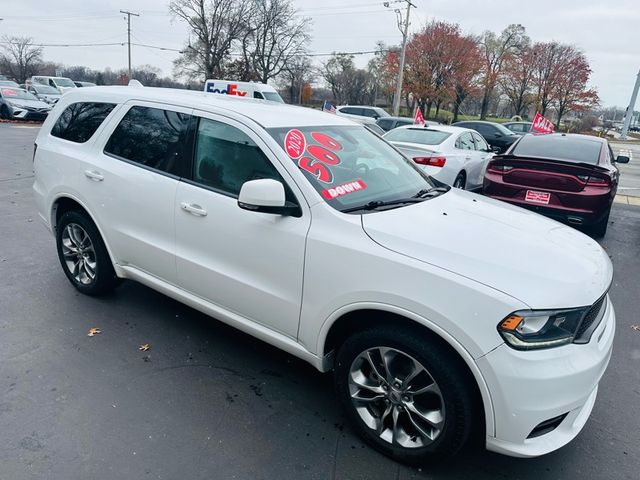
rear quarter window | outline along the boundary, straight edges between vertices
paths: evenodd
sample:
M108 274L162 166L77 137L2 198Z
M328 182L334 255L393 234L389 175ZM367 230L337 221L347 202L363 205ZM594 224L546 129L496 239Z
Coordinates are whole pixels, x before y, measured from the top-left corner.
M84 143L89 140L111 112L115 108L116 104L108 103L84 102L80 102L68 105L58 118L51 131L51 135L60 138L77 143Z

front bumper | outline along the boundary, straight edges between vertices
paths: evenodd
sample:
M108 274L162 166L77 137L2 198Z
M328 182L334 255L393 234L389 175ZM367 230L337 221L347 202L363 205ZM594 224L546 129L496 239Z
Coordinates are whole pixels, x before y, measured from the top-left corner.
M565 445L576 437L586 423L595 402L598 384L608 364L612 350L615 327L615 311L607 296L607 309L589 344L580 345L574 344L551 349L530 351L517 351L504 344L477 361L490 391L494 410L495 424L495 436L487 436L486 445L489 450L512 456L523 457L534 457L551 452ZM562 415L566 415L556 428L545 434L530 438L532 431L541 423Z

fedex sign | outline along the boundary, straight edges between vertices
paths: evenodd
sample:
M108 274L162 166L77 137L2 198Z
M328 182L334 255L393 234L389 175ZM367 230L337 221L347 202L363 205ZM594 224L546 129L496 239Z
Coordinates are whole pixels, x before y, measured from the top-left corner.
M247 92L245 91L238 90L238 85L233 83L226 83L223 88L216 87L216 83L208 81L205 86L205 91L211 93L231 95L234 95L242 97L246 96Z

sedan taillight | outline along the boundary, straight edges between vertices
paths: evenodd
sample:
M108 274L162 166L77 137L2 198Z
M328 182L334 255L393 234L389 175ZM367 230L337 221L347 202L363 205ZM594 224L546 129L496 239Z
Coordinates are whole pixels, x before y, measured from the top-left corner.
M610 179L607 177L590 176L586 183L587 186L605 187L609 187L610 185Z
M487 171L503 174L513 169L513 168L514 167L495 162L490 162L487 167Z
M444 167L446 161L446 157L442 156L435 156L431 157L413 157L413 161L418 164L428 166L440 167Z

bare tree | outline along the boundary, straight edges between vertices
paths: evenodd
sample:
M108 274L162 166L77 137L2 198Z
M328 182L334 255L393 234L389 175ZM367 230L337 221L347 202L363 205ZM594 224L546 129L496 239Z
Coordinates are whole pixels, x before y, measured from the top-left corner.
M281 73L279 77L282 85L288 89L290 99L290 103L301 103L301 99L303 95L304 85L309 83L314 69L309 58L310 57L294 57L287 65L285 69Z
M523 115L533 101L533 97L531 91L534 75L535 64L534 60L535 58L530 42L526 42L518 52L508 58L505 64L504 73L499 81L502 91L508 98L515 115Z
M3 53L0 56L0 68L12 78L19 83L24 83L27 79L37 72L38 67L42 62L42 54L43 48L33 45L33 39L28 37L12 37L4 36L2 44Z
M510 24L498 37L494 32L486 31L483 35L479 44L483 56L484 64L483 86L484 92L481 107L481 119L485 119L487 115L489 108L490 99L503 71L504 64L510 56L518 52L522 45L526 42L525 27L519 24Z
M351 87L351 79L355 70L353 56L345 54L334 54L329 60L325 62L322 68L322 75L331 90L335 100L338 104L346 103L349 99Z
M172 15L186 23L195 39L194 43L189 43L180 57L174 63L176 74L192 79L198 77L203 79L221 76L224 71L224 63L228 58L233 46L244 38L250 28L249 23L255 3L249 1L235 0L170 0L169 9Z
M280 74L293 59L303 55L306 50L306 45L310 39L309 34L311 19L303 17L299 17L290 0L255 0L254 5L251 32L245 40L243 47L245 56L258 76L260 81L264 83Z

